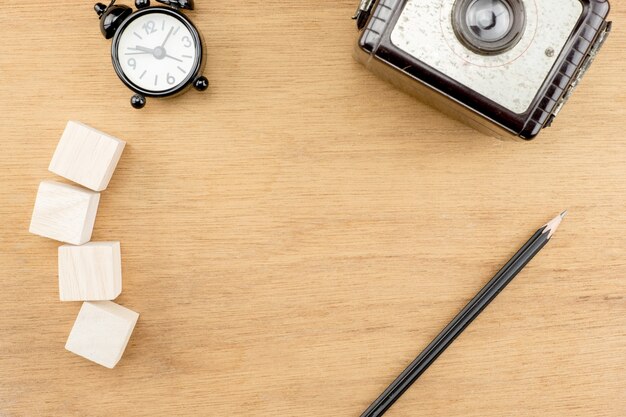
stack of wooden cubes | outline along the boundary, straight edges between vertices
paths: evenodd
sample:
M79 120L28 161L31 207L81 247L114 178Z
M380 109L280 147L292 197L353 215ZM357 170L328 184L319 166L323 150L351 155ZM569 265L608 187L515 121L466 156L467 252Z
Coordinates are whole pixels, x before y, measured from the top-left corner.
M50 171L77 184L73 185L52 181L45 181L40 184L29 229L31 233L66 243L58 248L58 269L60 301L83 301L82 306L66 343L66 349L74 353L106 367L113 368L121 358L138 318L139 314L113 302L122 292L121 248L119 242L90 242L100 199L100 192L106 189L125 147L125 142L77 122L69 121L57 147L49 167Z

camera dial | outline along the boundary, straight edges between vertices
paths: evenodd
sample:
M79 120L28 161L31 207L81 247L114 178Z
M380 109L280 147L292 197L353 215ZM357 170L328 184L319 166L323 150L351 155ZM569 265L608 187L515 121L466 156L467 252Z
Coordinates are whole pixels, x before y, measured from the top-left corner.
M456 36L467 48L481 55L496 55L507 51L514 47L520 40L524 31L526 23L526 15L522 0L456 0L452 14L453 26Z

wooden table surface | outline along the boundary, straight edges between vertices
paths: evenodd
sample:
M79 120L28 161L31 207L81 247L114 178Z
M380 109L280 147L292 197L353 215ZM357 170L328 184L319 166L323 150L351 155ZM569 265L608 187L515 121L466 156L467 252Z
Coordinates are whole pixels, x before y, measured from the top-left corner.
M481 135L388 86L352 60L354 0L310 2L282 1L198 2L190 15L207 39L210 90L167 101L151 100L142 112L128 106L129 93L110 68L110 43L101 37L90 1L4 3L0 17L0 138L0 261L3 285L0 294L0 416L358 416L537 228L565 208L571 212L550 245L516 279L389 412L388 416L543 416L626 416L626 88L626 6L613 0L614 31L600 56L554 125L533 143L502 142ZM103 194L92 240L120 240L123 249L124 289L117 302L142 314L124 356L112 371L67 352L63 347L81 304L58 301L56 242L27 233L38 182L56 178L46 169L67 120L79 120L129 142L110 186Z

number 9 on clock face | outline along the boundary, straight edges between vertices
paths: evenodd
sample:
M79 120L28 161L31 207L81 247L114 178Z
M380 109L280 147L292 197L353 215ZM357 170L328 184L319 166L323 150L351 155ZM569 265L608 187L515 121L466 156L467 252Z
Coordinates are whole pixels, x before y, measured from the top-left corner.
M202 63L202 46L197 29L183 16L166 8L154 7L137 12L119 28L113 40L112 49L113 64L118 75L129 88L146 96L159 97L173 95L187 87L198 74Z

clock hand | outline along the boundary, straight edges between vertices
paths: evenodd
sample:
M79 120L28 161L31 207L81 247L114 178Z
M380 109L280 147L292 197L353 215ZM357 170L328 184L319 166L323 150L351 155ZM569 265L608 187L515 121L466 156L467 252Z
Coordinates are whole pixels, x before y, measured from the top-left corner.
M166 54L165 57L170 58L179 62L183 62L182 59L176 58L172 56Z
M137 45L135 48L129 48L127 49L141 51L147 53L154 53L154 49L152 49L145 47Z
M129 48L127 49L140 51L143 53L152 53L156 57L158 51L158 59L163 59L161 58L166 57L175 60L179 62L183 62L182 59L177 58L167 54L162 54L165 52L165 48L159 47L152 49L145 47L137 45L135 48Z
M170 29L170 30L162 44L161 47L164 48L167 42L173 31L174 27L172 26Z

